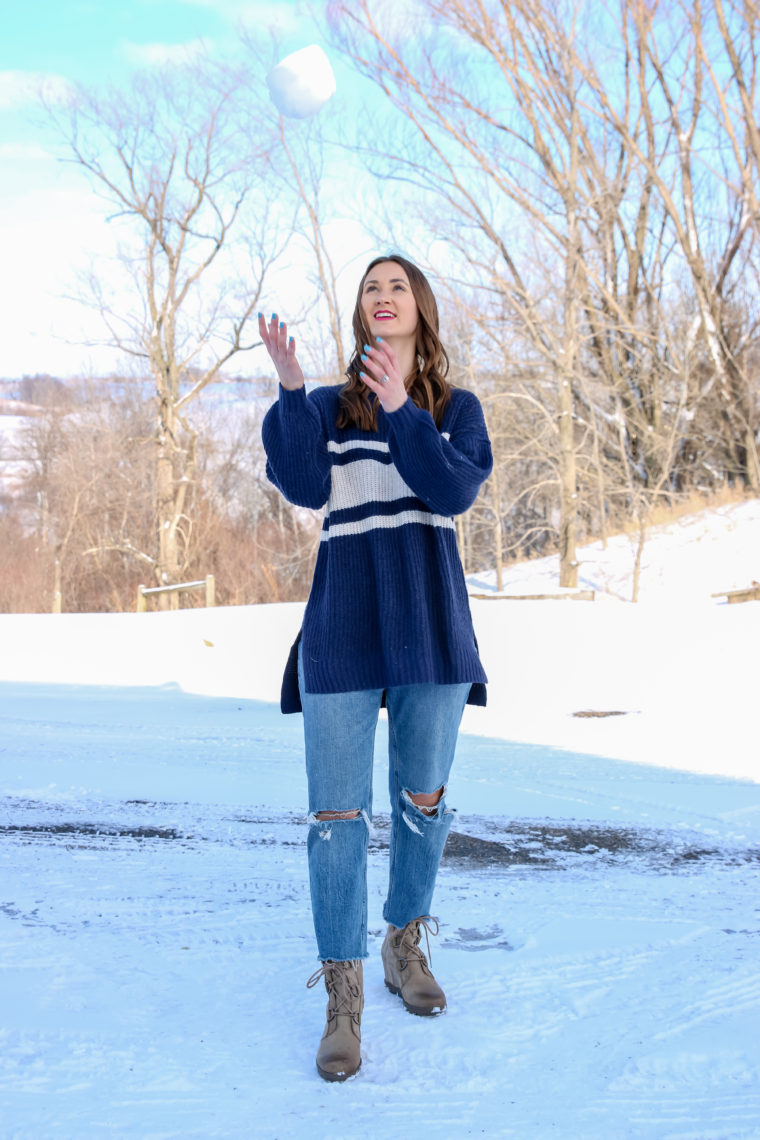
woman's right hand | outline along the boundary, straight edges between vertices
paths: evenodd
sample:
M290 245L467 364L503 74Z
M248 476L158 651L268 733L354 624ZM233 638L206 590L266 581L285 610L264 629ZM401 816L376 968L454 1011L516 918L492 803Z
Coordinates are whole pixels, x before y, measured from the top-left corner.
M288 338L286 323L278 320L278 315L274 312L268 326L260 312L258 318L259 331L263 342L274 364L280 382L285 389L296 390L304 386L304 377L295 353L295 341L293 337Z

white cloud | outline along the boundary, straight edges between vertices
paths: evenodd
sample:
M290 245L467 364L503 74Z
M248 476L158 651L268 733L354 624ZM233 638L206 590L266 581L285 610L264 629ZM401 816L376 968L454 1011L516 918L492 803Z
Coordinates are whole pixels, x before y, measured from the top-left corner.
M3 251L3 273L0 277L0 309L9 334L0 340L0 376L10 377L41 371L63 376L76 375L92 366L104 373L117 366L118 353L95 346L104 333L102 320L95 311L69 298L80 293L79 272L86 272L92 258L107 272L114 252L116 234L105 220L105 206L69 172L59 179L52 176L47 187L34 189L22 182L15 193L3 195L0 216L0 247Z
M42 94L49 101L57 101L65 99L70 94L70 84L61 76L50 73L16 70L0 71L0 110L16 109L36 102Z
M37 144L12 143L0 144L0 162L7 161L13 162L42 161L49 161L51 156L49 151Z
M169 65L181 65L191 61L200 55L207 53L211 46L210 42L196 39L185 43L171 44L157 42L141 43L125 40L120 41L120 50L129 63L138 66L158 67Z
M287 34L295 32L307 23L312 24L307 5L300 0L295 0L291 3L283 0L180 0L180 2L192 7L212 8L216 14L234 24L255 25L261 28Z

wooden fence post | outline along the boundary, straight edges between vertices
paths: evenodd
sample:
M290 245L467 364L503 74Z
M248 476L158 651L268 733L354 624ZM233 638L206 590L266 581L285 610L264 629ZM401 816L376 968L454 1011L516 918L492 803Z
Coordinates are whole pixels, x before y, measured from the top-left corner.
M54 586L52 610L53 613L62 613L61 572L61 567L60 560L56 558L54 570Z

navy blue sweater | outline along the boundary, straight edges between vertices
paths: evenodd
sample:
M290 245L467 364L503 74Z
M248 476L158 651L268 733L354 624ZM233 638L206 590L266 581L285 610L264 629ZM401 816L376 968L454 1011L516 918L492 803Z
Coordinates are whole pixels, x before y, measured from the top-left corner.
M261 430L267 455L267 476L291 503L313 509L327 505L313 581L301 632L306 691L324 693L384 688L408 684L473 682L468 702L484 705L486 678L477 651L453 517L469 508L492 467L491 449L480 403L470 391L453 388L440 433L431 415L409 400L392 414L378 409L378 432L336 428L340 385L317 388L314 392L280 390L278 400L267 413ZM300 711L296 665L297 641L291 652L283 684L282 711Z

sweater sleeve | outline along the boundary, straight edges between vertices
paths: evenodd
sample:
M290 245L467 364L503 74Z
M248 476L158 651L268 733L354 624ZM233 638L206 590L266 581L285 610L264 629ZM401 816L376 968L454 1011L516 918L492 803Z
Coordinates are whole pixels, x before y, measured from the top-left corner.
M314 400L306 396L305 389L287 390L280 386L278 399L265 416L262 427L262 437L267 457L266 475L289 501L296 505L311 508L321 508L329 498L331 483L331 465L322 423Z
M457 397L459 405L448 440L438 429L430 413L419 408L410 399L397 411L385 415L389 426L389 447L392 458L403 479L419 498L434 512L446 516L461 514L472 505L482 484L491 472L493 463L490 443L481 406L475 395L462 389Z

